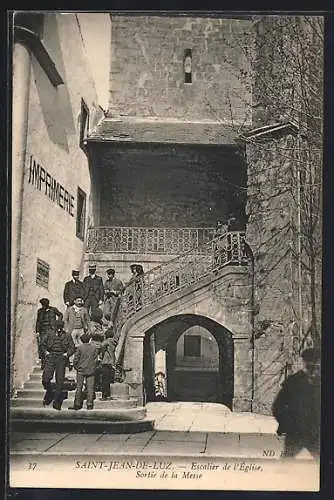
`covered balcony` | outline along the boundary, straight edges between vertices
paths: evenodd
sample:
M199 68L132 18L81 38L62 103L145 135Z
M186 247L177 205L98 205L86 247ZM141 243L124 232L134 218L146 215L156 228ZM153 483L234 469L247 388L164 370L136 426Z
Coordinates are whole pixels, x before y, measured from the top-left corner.
M211 260L216 250L217 242L215 235L215 227L198 228L194 227L189 228L133 227L108 227L88 228L85 261L87 265L92 261L97 263L100 273L104 272L109 267L114 267L120 278L127 281L129 277L129 266L133 263L139 263L143 265L145 273L160 265L165 269L168 261L169 267L173 267L173 262L182 256L185 263L192 261L196 255L201 255L201 261ZM233 231L228 233L226 240L227 250L233 253L234 262L242 262L243 256L243 251L242 247L245 235L244 231Z

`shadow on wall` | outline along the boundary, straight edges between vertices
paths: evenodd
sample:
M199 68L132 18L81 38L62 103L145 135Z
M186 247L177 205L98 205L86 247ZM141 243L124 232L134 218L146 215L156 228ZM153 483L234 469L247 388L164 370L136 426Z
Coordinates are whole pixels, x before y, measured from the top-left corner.
M50 49L50 54L56 64L58 70L66 84L58 87L54 87L37 61L33 58L33 69L38 96L44 120L50 140L55 144L61 147L67 152L69 152L68 135L76 132L71 102L67 84L66 74L59 37L57 22L54 16L48 18L48 28L49 38L45 44L46 48Z

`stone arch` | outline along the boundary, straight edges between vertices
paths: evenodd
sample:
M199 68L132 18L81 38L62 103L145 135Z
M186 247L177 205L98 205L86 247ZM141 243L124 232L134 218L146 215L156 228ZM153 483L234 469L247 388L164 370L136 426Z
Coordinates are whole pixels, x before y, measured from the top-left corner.
M224 268L214 279L210 276L192 286L190 286L145 307L139 311L126 322L121 331L119 344L116 350L117 358L122 354L123 364L127 371L125 381L130 386L130 394L143 403L145 403L143 365L144 345L145 333L155 326L172 317L181 316L187 316L202 317L219 325L229 332L233 341L234 361L234 386L233 409L249 411L251 396L251 358L250 351L251 329L251 314L250 286L247 275L247 271L241 266L230 268Z
M154 339L154 346L153 351L157 352L162 348L166 354L166 398L170 401L180 400L187 401L220 402L232 409L234 390L234 350L232 333L216 322L204 316L189 314L184 314L170 317L151 328L145 332L143 366L145 394L149 400L155 400L153 383L154 377L154 361L152 364L152 335ZM201 330L200 341L203 351L200 359L179 356L177 352L177 346L183 335L198 326ZM217 366L213 368L214 360L212 356L214 346L212 342L216 345Z

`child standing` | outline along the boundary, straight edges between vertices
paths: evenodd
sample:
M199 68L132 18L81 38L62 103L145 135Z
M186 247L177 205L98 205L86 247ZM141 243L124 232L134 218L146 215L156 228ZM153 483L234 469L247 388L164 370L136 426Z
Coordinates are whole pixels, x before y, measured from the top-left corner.
M82 408L83 404L83 390L84 382L86 382L87 396L87 410L93 409L93 404L95 393L94 389L95 379L95 373L98 357L98 349L96 345L90 342L90 336L85 333L80 338L82 343L77 348L73 361L73 365L77 372L77 386L73 409L78 410Z
M99 355L98 360L95 372L95 392L101 392L102 388L102 382L101 378L102 378L101 366L99 362L100 361L100 357ZM100 352L100 348L105 338L105 336L100 332L101 333L96 332L91 335L91 341L96 347L98 351L98 353Z
M102 381L102 400L107 400L111 395L110 384L114 382L114 379L116 367L115 351L117 343L116 339L114 338L113 329L109 328L105 333L107 339L103 341L100 350L101 363Z

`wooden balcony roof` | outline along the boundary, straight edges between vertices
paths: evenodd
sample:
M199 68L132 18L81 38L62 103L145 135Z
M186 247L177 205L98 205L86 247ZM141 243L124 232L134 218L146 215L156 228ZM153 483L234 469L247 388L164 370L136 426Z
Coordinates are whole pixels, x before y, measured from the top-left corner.
M233 127L229 121L225 123L216 121L181 121L159 118L160 119L152 118L126 118L122 119L118 118L104 118L86 140L91 143L95 142L100 143L106 142L129 143L161 143L184 144L206 144L219 145L236 144L238 139L237 134L237 126Z

